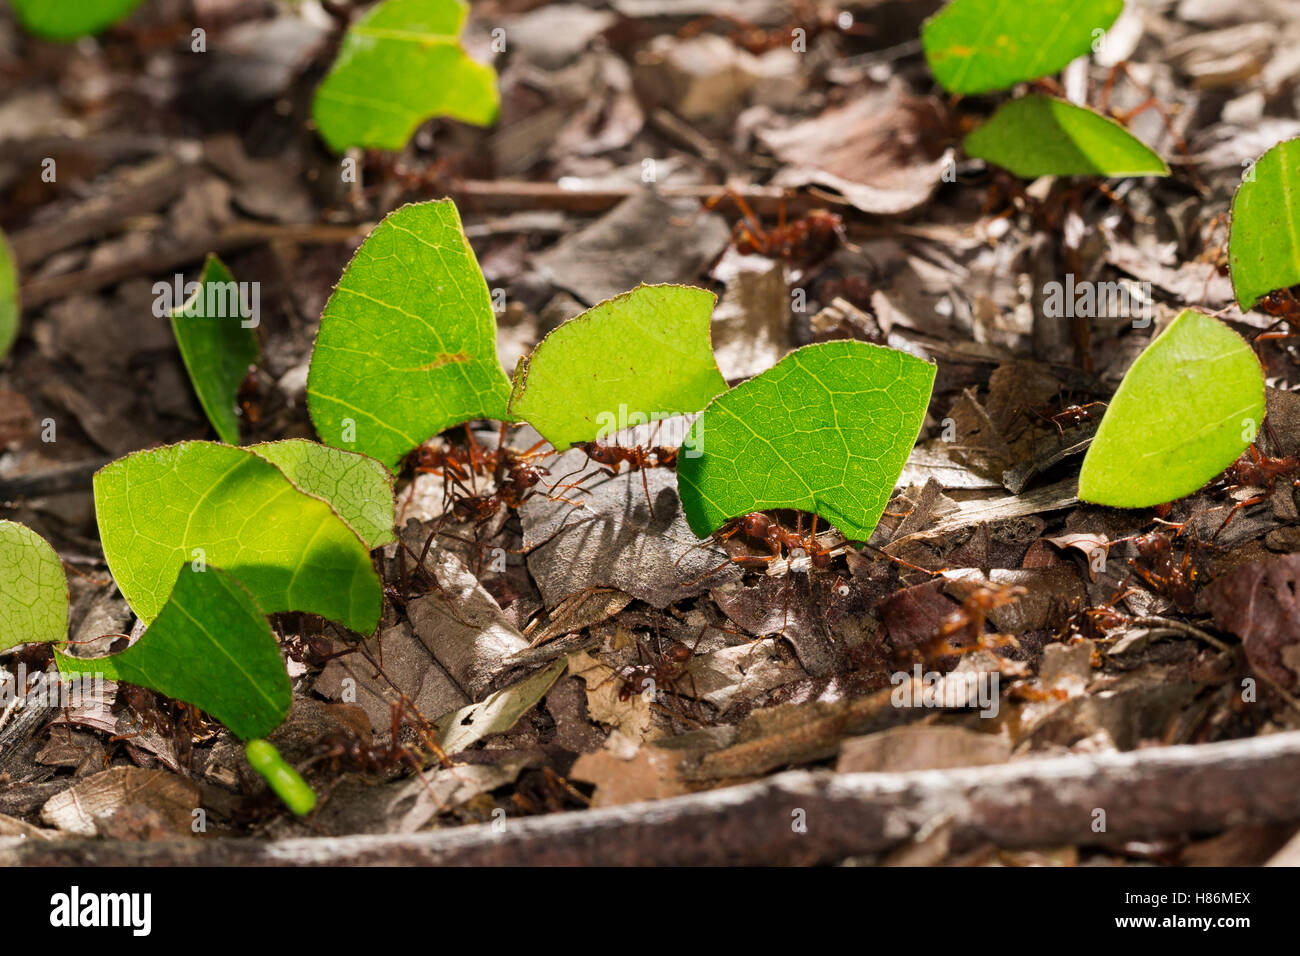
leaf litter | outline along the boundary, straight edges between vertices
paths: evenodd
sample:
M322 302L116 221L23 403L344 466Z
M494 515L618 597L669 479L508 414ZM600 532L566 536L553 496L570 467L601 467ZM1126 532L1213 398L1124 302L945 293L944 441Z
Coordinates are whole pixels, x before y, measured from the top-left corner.
M501 71L502 119L492 131L434 120L394 157L363 156L362 183L339 183L334 158L272 136L281 100L311 106L294 64L260 69L247 36L221 50L222 70L252 122L186 142L158 133L145 111L99 97L122 79L122 61L101 51L48 54L78 77L47 98L36 65L14 60L13 149L35 149L50 115L65 116L79 136L56 145L61 179L49 192L6 186L2 220L21 268L26 306L13 355L0 370L3 515L37 529L71 567L107 580L88 482L51 484L51 470L210 434L171 339L149 319L153 279L180 270L192 279L218 242L234 276L263 284L258 400L237 416L246 443L312 436L304 374L317 319L361 239L400 204L450 194L462 209L477 259L508 304L499 324L518 334L520 355L562 320L641 283L684 282L719 294L712 345L729 382L757 375L796 346L845 337L897 347L939 365L926 422L869 547L836 553L828 569L775 561L751 542L699 540L687 527L670 469L605 472L578 449L537 459L550 474L525 501L480 523L453 504L465 495L433 473L397 482L400 540L375 552L386 599L375 633L357 636L302 611L276 614L273 626L294 674L294 710L273 739L325 796L309 824L286 818L251 774L228 731L111 683L99 699L27 719L0 709L0 832L186 840L198 785L214 832L262 839L306 834L405 833L511 817L654 800L805 766L846 773L989 766L1008 760L1242 739L1299 728L1294 556L1300 529L1291 483L1210 485L1159 515L1081 505L1073 479L1123 371L1184 308L1221 309L1231 301L1213 216L1226 211L1246 161L1300 129L1275 92L1293 69L1268 11L1244 11L1245 31L1174 9L1145 15L1129 63L1176 112L1172 132L1151 112L1135 118L1134 132L1166 158L1188 144L1170 179L1115 183L1119 203L1061 179L1011 191L980 163L949 162L957 107L931 97L934 82L919 55L890 52L916 39L919 23L881 19L876 36L824 32L806 57L756 55L722 22L699 44L664 27L662 17L707 15L709 5L620 0L618 14L659 35L653 46L631 44L604 11L568 11L564 37L538 12L493 14L517 34ZM1151 283L1152 325L1099 317L1089 329L1042 314L1042 284L1063 274ZM1271 427L1258 438L1263 453L1283 458L1299 449L1294 342L1260 343ZM134 617L114 590L70 575L73 640L130 632ZM847 246L737 249L782 227L777 185L787 187L785 224L819 207L843 218ZM996 718L969 706L896 707L895 697L955 690L999 674ZM1142 860L1137 846L1044 849L1042 859ZM482 336L473 342L493 408L503 405L507 382ZM742 15L775 30L788 20L780 4L744 3ZM1228 308L1222 317L1246 337L1272 323L1267 315ZM1114 101L1133 107L1147 98L1130 76L1117 77ZM160 72L158 103L181 95L186 71ZM314 24L293 47L326 68ZM1243 704L1238 688L1248 676L1263 677L1256 702ZM142 181L157 205L121 207ZM936 842L923 847L931 862L959 858ZM0 664L14 680L23 652L6 651ZM40 442L39 422L58 420L58 441ZM719 93L704 82L723 68L734 81ZM440 435L441 447L465 447L463 428ZM1187 858L1225 851L1185 839ZM473 13L463 40L472 54L481 22ZM759 222L753 225L722 184L731 183ZM51 230L94 214L95 230ZM491 496L495 476L479 474L473 493ZM118 52L137 39L126 27L109 41ZM266 177L289 168L288 187L269 190ZM507 442L526 449L537 439L519 428ZM1085 67L1094 89L1106 81L1105 67ZM495 424L470 429L490 449ZM1173 81L1167 56L1194 82ZM1204 189L1183 178L1191 160Z

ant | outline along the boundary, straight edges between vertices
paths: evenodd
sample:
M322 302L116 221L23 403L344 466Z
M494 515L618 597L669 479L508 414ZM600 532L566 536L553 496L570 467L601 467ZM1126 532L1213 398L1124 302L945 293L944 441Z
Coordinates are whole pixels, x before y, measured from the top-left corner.
M404 765L418 772L422 771L424 765L420 754L400 742L405 713L405 699L392 703L390 737L386 743L377 745L369 743L356 734L340 728L327 734L316 743L315 752L308 765L322 761L327 762L335 773L348 770L365 773L381 773L393 771Z
M985 632L987 616L993 610L1014 603L1029 593L1022 585L993 588L981 586L970 593L959 608L948 614L940 624L934 637L912 651L913 655L927 667L944 657L957 656L979 650L987 650L1008 644L1018 645L1012 635L990 635Z
M1185 548L1181 562L1175 563L1170 535L1157 530L1135 537L1134 541L1139 557L1128 560L1133 573L1154 592L1169 597L1182 613L1188 613L1195 608L1197 570L1192 562L1192 548Z
M720 194L704 201L704 208L712 210L725 198L731 198L744 217L734 227L732 241L737 251L743 254L760 254L789 261L798 260L816 261L827 255L839 244L851 248L842 216L823 209L814 209L806 216L787 223L784 199L780 204L778 226L766 231L747 202L735 189L728 187Z
M620 702L626 702L638 695L645 695L649 701L661 690L668 692L677 700L681 713L666 712L698 725L699 721L685 714L678 687L683 677L691 680L691 697L698 697L693 675L689 673L688 665L708 628L704 626L696 637L694 644L690 647L679 641L671 641L667 647L657 646L656 653L647 659L641 640L636 638L638 663L625 665L614 669L611 674L592 688L598 687L612 677L619 681L617 697Z
M1279 320L1256 337L1255 341L1278 340L1288 339L1300 334L1300 302L1290 289L1280 289L1269 292L1257 304L1257 308ZM1288 329L1274 331L1280 325L1286 325Z
M260 384L258 378L256 366L250 366L248 373L242 381L238 389L236 401L244 417L250 426L255 427L262 421L262 408L260 396Z
M1247 452L1242 454L1215 482L1225 489L1240 487L1252 487L1264 489L1264 493L1250 497L1235 504L1212 538L1217 539L1238 511L1262 502L1271 494L1278 481L1283 478L1292 479L1293 485L1300 486L1300 480L1293 477L1300 472L1300 457L1294 456L1277 457L1264 455L1253 442Z
M675 469L678 461L678 449L661 445L631 447L598 441L578 443L574 446L585 453L589 462L602 466L600 472L613 477L620 474L621 466L626 463L630 472L640 471L645 495L651 519L655 518L654 506L649 490L646 469L656 467ZM564 476L556 482L554 488L569 488L574 486L559 484L573 475L575 471Z
M720 543L738 535L770 550L770 556L744 554L730 556L727 561L708 571L696 580L703 580L733 563L760 562L768 566L781 559L784 550L788 559L807 557L813 568L824 570L831 566L837 547L819 548L817 540L817 515L813 515L811 532L806 536L799 530L789 530L776 519L762 512L751 512L731 520L729 530L714 532L714 540ZM802 526L802 512L798 522Z
M1085 405L1071 404L1059 412L1045 419L1057 427L1059 433L1064 434L1063 421L1072 427L1096 420L1094 414L1091 410L1098 407L1103 408L1107 407L1107 403L1097 401Z
M522 452L512 449L506 443L508 424L503 422L496 447L489 450L479 445L467 423L465 430L468 441L465 447L451 445L436 449L422 445L408 458L415 473L441 474L444 479L444 497L450 501L449 512L458 513L476 524L487 523L504 505L515 510L533 493L534 487L550 474L549 470L531 461L546 442L542 440ZM476 475L491 474L495 477L495 489L490 495L477 491Z

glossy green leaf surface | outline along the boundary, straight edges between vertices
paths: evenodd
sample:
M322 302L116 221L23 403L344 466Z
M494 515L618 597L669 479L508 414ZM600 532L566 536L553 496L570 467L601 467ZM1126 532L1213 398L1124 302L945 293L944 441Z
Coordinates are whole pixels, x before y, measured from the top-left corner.
M495 121L499 106L495 70L470 59L457 39L469 8L458 0L383 0L348 28L336 61L315 94L311 112L322 138L336 153L353 146L400 150L422 122L438 115L486 127Z
M102 468L94 477L96 514L107 563L126 600L146 623L152 622L165 605L180 566L196 561L226 569L247 589L265 613L298 610L319 614L361 633L371 633L380 618L381 587L365 544L328 504L297 489L277 467L249 450L209 442L187 442L132 454Z
M1250 345L1221 321L1193 309L1182 312L1139 356L1124 377L1105 414L1081 467L1078 497L1089 502L1116 507L1146 507L1169 502L1195 492L1234 462L1252 442L1266 414L1263 371Z
M199 287L191 298L171 313L172 328L192 385L209 420L221 441L234 445L239 444L238 392L251 367L260 363L260 350L255 327L245 327L248 303L242 303L238 286L227 268L216 256L209 256L199 279Z
M1013 84L1057 73L1073 60L1092 51L1098 31L1108 30L1123 9L1123 0L954 0L922 25L922 43L927 60L937 81L950 93L971 94L1007 89Z
M290 682L277 642L261 608L232 575L214 566L197 572L188 564L181 567L167 602L140 639L120 653L100 658L73 658L59 652L57 659L61 673L103 674L105 678L152 689L167 697L193 704L220 721L244 741L260 737L274 730L286 718L291 702Z
M300 439L290 439L248 446L248 450L276 465L299 490L326 501L371 550L395 541L395 506L392 475L380 462L367 456Z
M142 0L11 0L19 21L30 33L45 39L67 41L94 34L122 20L141 4Z
M575 443L611 436L623 427L702 409L711 399L727 388L711 349L710 324L716 296L702 289L673 285L642 286L600 304L553 329L517 369L509 410L512 417L529 422L560 451Z
M1280 143L1268 150L1248 172L1233 201L1229 250L1231 278L1236 299L1242 310L1250 310L1266 293L1300 284L1300 138Z
M989 121L970 133L965 139L964 148L968 155L998 165L1021 177L1088 175L1113 177L1149 175L1167 176L1169 167L1158 155L1118 123L1091 110L1053 97L1033 95L1012 100L1001 107Z
M26 526L7 520L0 520L0 651L24 643L63 641L68 629L69 595L65 574L59 557L45 540Z
M836 341L802 347L784 358L774 367L720 395L699 415L678 460L679 495L692 532L704 538L730 519L754 511L790 508L817 514L851 540L866 541L882 514L922 426L936 375L936 366L901 351L856 341Z
M393 469L406 453L434 434L450 426L476 418L506 419L510 386L496 353L496 324L489 293L453 202L445 200L405 206L388 215L361 245L325 307L312 358L307 389L309 411L318 432L325 443L369 455Z

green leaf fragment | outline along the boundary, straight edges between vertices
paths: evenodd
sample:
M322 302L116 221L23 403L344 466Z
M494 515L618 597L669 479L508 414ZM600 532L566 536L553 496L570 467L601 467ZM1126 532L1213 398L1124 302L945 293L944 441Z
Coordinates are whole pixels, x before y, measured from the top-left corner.
M727 388L710 345L710 323L716 296L702 289L673 285L642 286L601 303L552 330L517 369L509 410L511 417L527 421L560 452L575 443L612 435L623 427L702 409L711 399Z
M20 307L19 303L17 271L12 251L4 235L0 232L0 360L7 354L17 336Z
M400 150L422 122L437 115L485 127L495 121L499 107L495 70L469 58L457 39L469 8L458 0L385 0L349 27L335 63L315 94L311 112L322 137L336 153L353 146Z
M1114 507L1137 508L1166 503L1197 491L1236 460L1253 440L1266 414L1263 371L1250 345L1225 324L1199 311L1184 310L1141 354L1127 372L1109 406L1083 462L1079 482L1079 497L1085 501Z
M241 384L251 368L260 362L260 349L255 328L245 326L249 314L248 303L243 302L239 286L223 263L215 255L209 255L193 296L171 313L172 328L193 387L208 418L221 441L234 445L240 441L237 397Z
M261 608L233 576L213 566L198 572L187 564L181 567L165 606L138 641L119 653L101 658L75 658L55 652L61 673L103 674L105 678L144 687L195 706L219 720L244 741L262 736L274 730L287 716L291 701L290 681L275 638Z
M395 505L392 474L378 461L367 456L300 439L287 440L251 445L247 449L277 466L299 490L327 502L371 550L395 541Z
M1006 89L1017 83L1057 73L1077 57L1090 53L1097 38L1116 21L1124 5L1121 0L955 0L923 24L922 43L930 68L938 82L951 93L974 94Z
M68 633L69 595L65 574L59 557L45 540L25 526L8 520L0 520L0 651L25 643L63 641Z
M177 566L193 562L224 568L239 580L266 613L295 610L317 613L361 633L371 633L379 620L382 590L365 544L327 503L298 490L276 466L249 450L208 442L187 442L132 454L101 469L94 477L96 513L106 560L126 600L146 624L154 620L168 600Z
M324 309L310 368L307 390L309 410L318 433L327 444L368 454L394 470L404 455L433 434L474 418L506 419L510 385L497 357L495 319L489 293L453 201L444 200L401 207L383 220L361 245Z
M1158 155L1118 123L1089 109L1052 97L1033 95L1012 100L1001 107L989 121L969 134L963 146L968 155L1000 166L1021 177L1086 175L1111 176L1169 175L1169 167Z
M125 19L143 0L12 0L15 11L24 28L34 35L51 40L67 41L94 34Z
M696 420L678 463L679 492L688 524L699 538L709 535L729 520L749 512L788 508L814 513L833 524L849 540L866 541L879 520L923 424L936 373L934 365L898 350L855 341L836 341L799 348L766 371L717 397Z
M1233 201L1229 244L1230 273L1236 299L1242 310L1250 310L1266 293L1300 284L1300 138L1278 143L1263 154L1247 174Z
M299 816L306 816L316 805L316 795L300 774L284 761L278 750L266 740L249 740L244 749L249 763L267 782L270 787L292 812Z

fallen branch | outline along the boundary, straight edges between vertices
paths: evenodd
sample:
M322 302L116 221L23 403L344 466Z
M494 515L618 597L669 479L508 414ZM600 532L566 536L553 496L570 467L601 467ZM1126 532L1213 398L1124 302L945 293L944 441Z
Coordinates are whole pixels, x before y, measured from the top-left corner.
M489 824L419 834L290 839L270 843L230 838L156 843L0 839L0 865L604 865L829 864L851 856L881 854L911 840L933 820L947 819L955 852L988 842L1004 847L1087 845L1192 832L1215 832L1237 824L1300 821L1300 731L1237 741L1146 749L1128 753L1028 759L998 766L891 774L790 771L759 782L646 803L514 820L498 831ZM1105 810L1105 831L1094 831L1097 810ZM791 825L802 816L806 833Z

